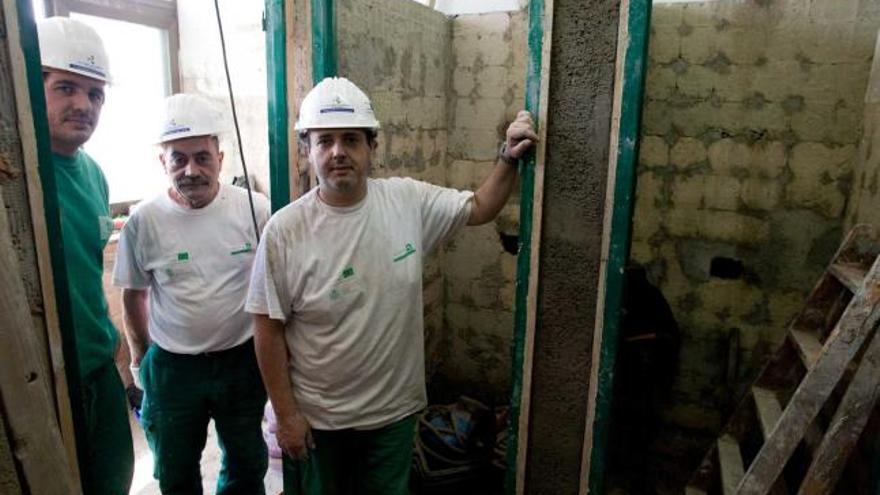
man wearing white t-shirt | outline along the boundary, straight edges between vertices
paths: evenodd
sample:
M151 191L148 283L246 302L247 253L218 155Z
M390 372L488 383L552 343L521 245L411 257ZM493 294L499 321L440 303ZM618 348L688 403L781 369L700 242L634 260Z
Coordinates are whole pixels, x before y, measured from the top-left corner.
M218 182L223 159L218 138L222 116L207 100L194 94L178 94L167 98L159 142L163 150L159 158L172 184L166 192L137 206L121 233L113 284L123 288L124 323L131 350L133 375L144 390L142 423L155 459L154 474L163 493L202 494L199 464L210 418L214 420L223 457L216 494L262 494L268 459L260 424L266 396L253 350L253 320L243 309L259 232L270 215L266 196L254 194L252 206L246 190Z
M504 205L517 179L516 162L537 140L530 115L521 111L509 128L495 168L476 192L458 191L404 178L368 179L379 126L366 94L345 78L327 78L304 98L296 128L319 179L319 186L275 214L268 223L256 257L246 309L256 316L255 340L258 362L278 420L277 439L285 454L285 492L310 495L361 494L406 495L416 413L426 405L423 346L422 281L423 257L466 225L479 225L492 220Z

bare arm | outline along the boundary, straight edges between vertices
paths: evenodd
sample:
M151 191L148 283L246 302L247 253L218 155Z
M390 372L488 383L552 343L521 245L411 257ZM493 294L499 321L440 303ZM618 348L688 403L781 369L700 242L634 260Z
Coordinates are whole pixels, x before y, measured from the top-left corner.
M506 134L506 152L498 157L495 166L489 175L475 192L470 216L468 220L468 225L481 225L494 219L507 201L516 182L517 172L516 166L517 162L534 144L538 139L531 116L527 111L520 111L514 121L508 128Z
M255 333L254 337L256 354L262 378L274 410L278 424L276 436L280 448L288 455L296 459L304 459L308 457L308 449L314 448L310 425L300 412L293 393L293 388L288 371L288 354L284 334L284 325L281 321L272 319L265 315L255 314L254 318L255 324Z
M148 327L148 290L122 289L123 315L124 327L126 339L129 345L132 366L139 366L150 342Z

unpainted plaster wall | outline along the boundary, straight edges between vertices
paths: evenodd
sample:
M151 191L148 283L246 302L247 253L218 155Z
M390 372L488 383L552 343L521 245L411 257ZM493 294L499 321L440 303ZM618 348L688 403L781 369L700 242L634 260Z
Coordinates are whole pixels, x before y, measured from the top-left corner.
M268 194L269 188L268 128L265 35L262 26L263 2L245 2L234 0L219 0L230 72L246 163L250 174L255 180L255 189ZM226 154L220 180L225 183L231 183L233 177L243 175L241 157L235 136L231 108L223 65L220 38L213 1L177 1L180 42L179 66L182 91L203 94L224 110L226 131L221 140L221 147Z
M868 223L880 228L880 37L878 37L874 54L873 66L871 72L865 97L862 127L862 136L854 169L852 190L847 210L847 225L851 226L860 223Z
M680 367L673 393L673 405L664 410L664 419L680 426L709 430L719 427L726 409L782 338L787 325L842 238L843 220L852 178L865 92L880 15L880 2L853 0L767 0L752 2L721 0L706 3L654 4L632 248L632 259L645 265L671 305L682 332ZM744 270L736 278L721 278L710 273L711 262L716 256L740 261ZM739 364L727 360L730 337L739 334L732 354Z
M519 187L495 221L482 226L467 228L447 246L444 261L444 275L446 279L446 318L448 329L442 348L446 354L442 360L438 382L504 404L509 399L516 265L515 242L519 226ZM506 128L524 106L527 43L526 36L528 18L526 10L512 12L466 15L452 18L452 83L448 94L449 122L448 185L453 188L475 190L494 167L499 146L504 139ZM507 250L500 239L507 235Z
M415 2L395 0L341 0L336 3L338 74L350 79L370 96L376 115L381 124L372 173L372 177L407 176L442 186L447 180L446 161L448 134L446 93L449 79L450 53L450 26L444 15ZM442 251L427 257L424 275L425 340L426 344L426 372L429 377L434 373L443 354L441 343L445 333L443 295Z

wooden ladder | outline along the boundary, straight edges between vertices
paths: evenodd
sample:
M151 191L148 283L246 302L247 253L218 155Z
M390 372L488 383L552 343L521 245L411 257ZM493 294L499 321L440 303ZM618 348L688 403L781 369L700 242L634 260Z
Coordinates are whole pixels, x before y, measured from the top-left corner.
M715 443L704 458L685 491L686 495L751 495L778 494L821 495L833 490L876 402L880 383L880 332L874 332L880 321L880 240L870 226L859 225L849 233L797 316L789 326L785 340L762 370L747 395L739 404Z

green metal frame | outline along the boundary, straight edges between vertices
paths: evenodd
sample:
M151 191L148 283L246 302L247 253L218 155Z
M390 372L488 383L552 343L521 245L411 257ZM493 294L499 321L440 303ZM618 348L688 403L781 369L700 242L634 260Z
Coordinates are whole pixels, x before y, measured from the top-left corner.
M285 0L266 0L265 7L266 15L265 19L267 66L268 73L274 76L267 78L268 90L268 113L271 206L273 213L289 203L291 198L290 181L288 126L289 113L287 97L286 31L285 26Z
M56 308L61 332L63 354L78 457L81 465L87 458L88 450L84 411L81 399L81 387L78 356L76 350L69 282L65 261L56 182L47 120L38 40L31 2L16 2L20 32L20 44L24 53L33 124L37 142L38 172L43 194L43 205L48 238L52 240L49 247L54 284Z
M604 328L595 330L603 332L600 350L595 417L592 427L593 437L589 478L589 494L599 494L604 492L604 476L606 469L606 450L615 366L617 353L621 305L624 291L624 269L628 261L630 252L633 208L637 178L637 160L641 114L650 27L651 0L629 0L627 29L629 34L623 69L623 84L614 191L611 215L610 241L605 282Z
M337 57L336 28L334 4L333 0L311 0L312 28L312 45L313 83L316 84L325 78L336 76L338 68Z
M507 470L505 474L505 494L512 495L516 492L516 472L519 437L519 422L523 389L523 371L527 325L527 307L531 261L532 221L534 206L534 183L535 155L531 152L520 164L519 170L521 182L519 244L517 263L515 308L514 315L514 337L512 353L511 404L507 446ZM536 127L545 124L538 121L541 83L541 73L544 31L544 0L529 0L528 53L528 65L526 81L525 107L533 116Z

